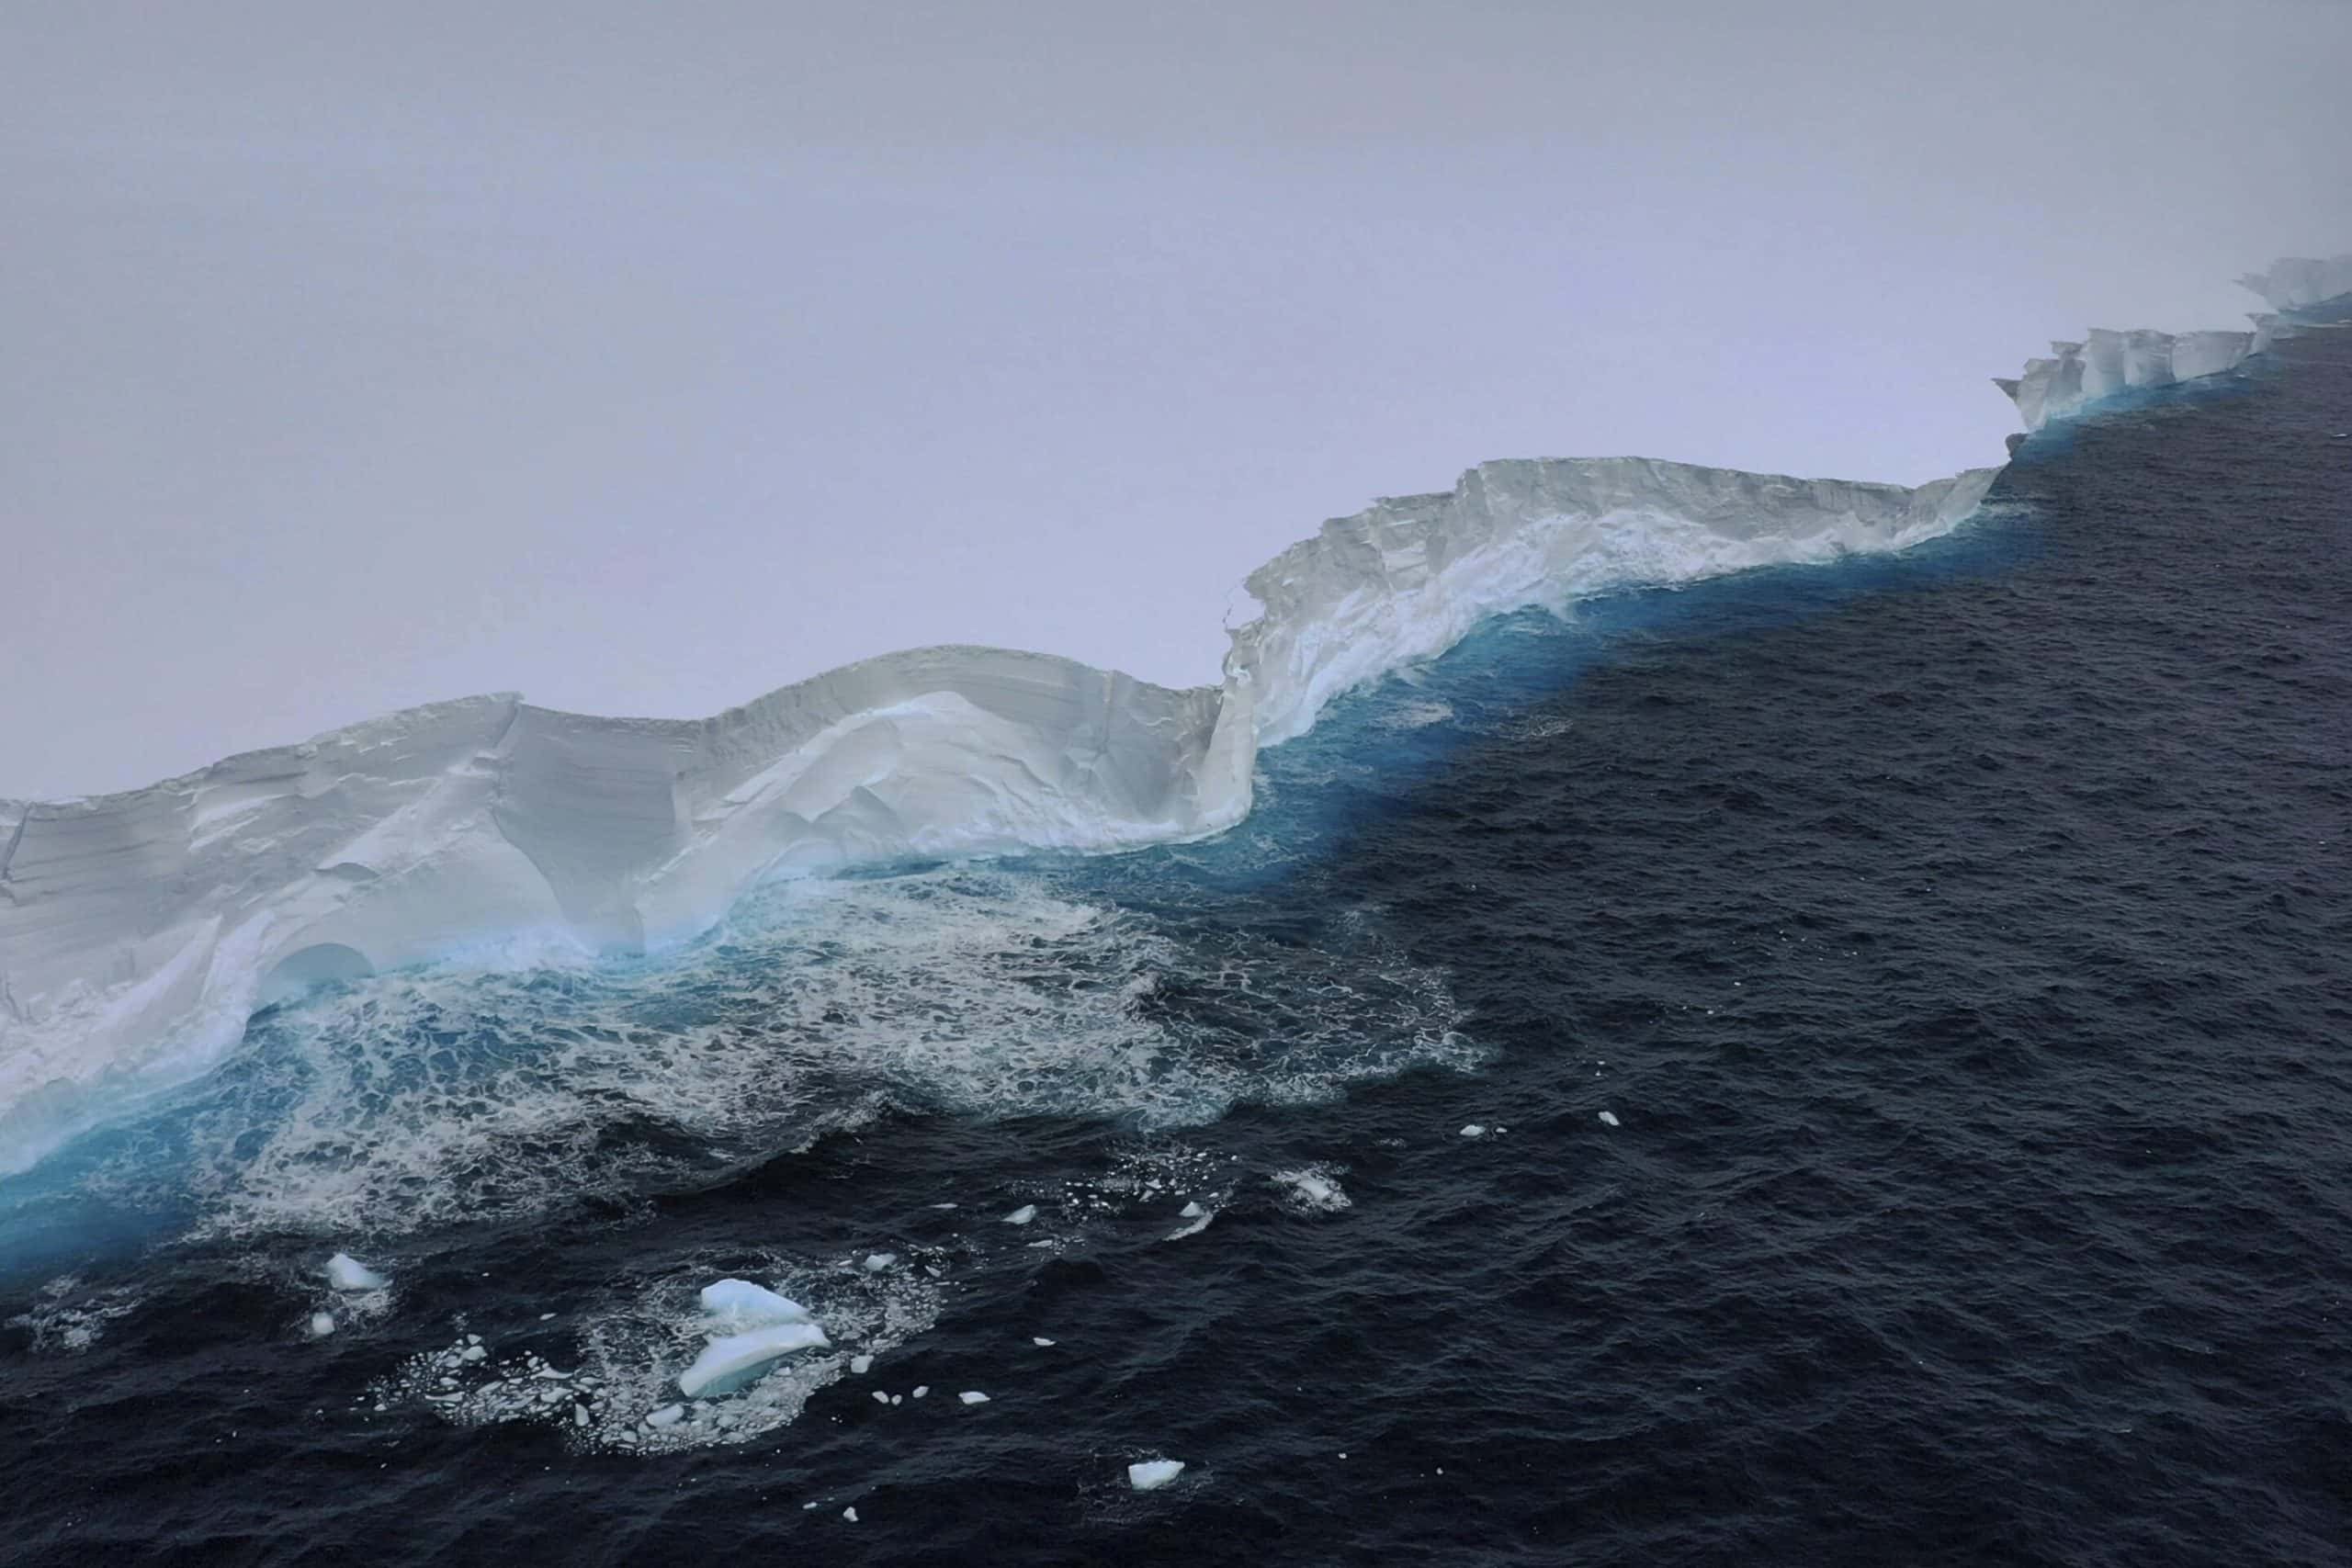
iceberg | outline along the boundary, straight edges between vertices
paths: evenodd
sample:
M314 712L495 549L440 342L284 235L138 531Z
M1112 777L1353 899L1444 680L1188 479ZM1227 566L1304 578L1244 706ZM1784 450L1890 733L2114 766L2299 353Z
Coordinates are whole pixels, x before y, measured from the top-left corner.
M2245 275L2238 283L2261 296L2276 312L2301 310L2352 293L2352 254L2342 254L2328 259L2282 258L2262 272Z
M808 1310L796 1302L750 1281L731 1278L719 1280L703 1288L698 1298L703 1311L717 1327L743 1328L786 1324L806 1324L814 1321Z
M1043 851L1104 852L1214 835L1249 813L1257 751L1303 734L1341 694L1450 648L1487 617L1611 589L1682 583L1745 569L1898 549L1953 529L1977 508L2000 469L1979 468L1916 487L1744 472L1634 457L1489 461L1444 491L1390 499L1329 524L1249 574L1218 685L1177 690L1046 654L965 646L911 649L837 668L699 721L601 717L537 707L509 693L429 705L221 762L137 791L51 802L0 800L0 1176L25 1168L77 1134L209 1071L238 1043L254 1012L379 972L463 953L651 953L697 938L762 883L912 859L957 859ZM2352 288L2352 261L2279 263L2250 281L2275 308L2248 333L2094 333L2004 382L2030 431L2125 389L2222 374L2288 329L2283 313Z
M331 1286L338 1292L352 1292L374 1291L384 1288L389 1282L386 1277L362 1264L346 1253L339 1252L329 1258L323 1269Z
M2239 284L2261 295L2273 310L2251 316L2253 331L2208 330L2172 334L2143 328L2127 332L2095 328L2080 342L2052 342L2050 356L2027 360L2021 376L1995 382L2013 400L2029 434L2078 414L2108 399L2131 389L2167 386L2228 373L2294 330L2286 315L2352 293L2352 254L2326 260L2283 258L2264 272L2241 276Z
M1185 1461L1159 1459L1132 1463L1126 1468L1131 1488L1137 1491L1156 1490L1171 1483L1178 1478L1186 1467Z
M827 1347L830 1342L822 1329L810 1322L784 1323L712 1340L678 1379L679 1391L690 1399L735 1392L762 1375L781 1358L803 1349Z

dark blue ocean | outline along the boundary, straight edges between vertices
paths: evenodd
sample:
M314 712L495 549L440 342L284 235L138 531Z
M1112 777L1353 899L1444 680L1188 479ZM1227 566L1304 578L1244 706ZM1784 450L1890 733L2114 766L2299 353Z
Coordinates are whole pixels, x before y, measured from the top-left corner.
M922 866L764 894L695 949L658 961L390 975L258 1015L235 1061L206 1082L0 1186L0 1556L16 1564L572 1563L2337 1564L2352 1562L2352 333L2315 330L2222 383L2169 389L2025 443L1978 520L1903 557L1753 574L1495 621L1445 658L1342 702L1311 735L1264 756L1259 811L1219 840L1102 860ZM673 1380L703 1343L695 1292L732 1274L806 1303L833 1342L735 1395L683 1402ZM343 1249L390 1283L338 1292L321 1270ZM1131 1490L1126 1465L1165 1456L1187 1467L1162 1490Z

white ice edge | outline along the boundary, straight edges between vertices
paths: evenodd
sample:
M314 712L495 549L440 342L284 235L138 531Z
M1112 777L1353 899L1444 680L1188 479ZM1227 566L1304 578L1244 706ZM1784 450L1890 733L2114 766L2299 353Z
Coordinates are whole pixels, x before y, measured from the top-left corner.
M2252 315L2253 331L2201 331L2175 334L2151 330L2091 329L2081 342L2053 341L2050 357L2027 360L2021 376L1995 381L2013 400L2029 433L2077 415L2109 399L2129 390L2166 386L2225 374L2294 330L2284 315L2352 292L2352 254L2327 259L2281 259L2265 272L2241 276L2240 284L2262 296L2273 311Z
M1049 655L964 646L911 649L839 668L703 721L605 718L545 709L503 694L416 707L125 793L48 803L0 800L0 1175L26 1168L74 1134L217 1066L256 1009L315 983L467 953L517 965L560 953L650 952L694 939L763 881L912 858L963 858L1043 850L1100 852L1209 836L1248 814L1257 751L1306 732L1330 700L1402 666L1442 653L1489 616L1623 587L1687 582L1749 568L1894 550L1948 532L1972 513L2000 469L1978 468L1917 487L1747 473L1639 457L1487 462L1445 492L1385 500L1291 547L1250 574L1234 602L1223 683L1178 691ZM2031 430L2111 390L2221 372L2267 346L2274 323L2256 333L2098 333L2009 388ZM2246 281L2283 310L2352 291L2352 256L2282 263Z

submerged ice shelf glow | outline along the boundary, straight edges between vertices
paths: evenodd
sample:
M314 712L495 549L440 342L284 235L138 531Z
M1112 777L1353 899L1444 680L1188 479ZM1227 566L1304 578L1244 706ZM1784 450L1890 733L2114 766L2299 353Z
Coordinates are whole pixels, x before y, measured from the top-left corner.
M0 802L0 1171L19 1169L130 1102L202 1075L235 1044L254 1010L315 984L482 949L645 952L696 937L763 880L910 858L1125 848L1215 833L1248 814L1257 750L1304 733L1331 698L1402 665L1442 652L1488 616L1602 591L1899 548L1949 531L1972 513L1999 470L1980 468L1917 487L1790 479L1633 457L1485 463L1445 493L1386 500L1288 548L1247 579L1258 610L1233 628L1222 685L1176 691L1052 656L963 647L912 650L846 666L700 722L617 719L559 713L500 694L413 709L121 795L57 803ZM2030 429L2112 391L2221 372L2264 345L2257 334L2105 334L2028 377L2016 394ZM2344 280L2344 262L2278 263L2255 285L2283 310Z

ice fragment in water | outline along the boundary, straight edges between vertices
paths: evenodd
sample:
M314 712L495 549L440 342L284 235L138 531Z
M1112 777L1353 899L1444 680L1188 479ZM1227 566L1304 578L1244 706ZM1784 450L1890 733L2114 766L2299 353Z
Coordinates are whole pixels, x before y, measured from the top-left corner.
M325 1311L312 1314L309 1320L309 1331L315 1337L323 1337L334 1332L336 1327L335 1318Z
M1187 1202L1180 1212L1180 1217L1190 1219L1202 1217L1204 1212L1201 1204L1195 1201Z
M878 1252L869 1255L865 1260L864 1268L870 1272L879 1272L887 1269L897 1261L897 1254L890 1252Z
M1598 1113L1598 1119L1605 1124L1613 1127L1621 1125L1618 1118L1612 1111L1603 1110Z
M929 1385L918 1385L911 1392L911 1397L919 1400L926 1397L930 1391Z
M968 1405L976 1405L990 1402L988 1393L977 1391L965 1391L958 1395L961 1402Z
M1035 1204L1026 1204L1004 1215L1004 1223L1015 1225L1026 1225L1035 1219L1037 1210Z
M1460 1137L1475 1139L1483 1136L1487 1130L1483 1125L1475 1122L1464 1125L1460 1131Z
M325 1267L325 1272L333 1289L345 1292L362 1292L381 1289L390 1282L386 1277L368 1268L346 1253L339 1252L330 1258Z
M683 1404L673 1404L660 1408L649 1414L644 1419L647 1426L656 1428L664 1428L676 1424L685 1416L685 1409Z
M875 1359L870 1354L861 1354L852 1357L849 1365L851 1372L854 1375L863 1375L868 1371Z
M770 1290L749 1281L729 1278L702 1288L699 1303L707 1316L729 1326L744 1328L790 1323L811 1323L811 1315L803 1306Z
M734 1392L762 1375L773 1363L794 1351L830 1344L822 1330L811 1323L786 1323L719 1338L711 1342L678 1380L681 1392L690 1397Z
M1043 1337L1033 1337L1033 1344L1041 1348L1049 1348L1055 1346L1057 1341L1051 1338Z
M854 1523L859 1521L859 1516L854 1505L844 1508L842 1512L842 1517L848 1522Z
M1138 1491L1155 1490L1174 1481L1186 1468L1184 1461L1160 1459L1129 1464L1127 1472L1132 1488Z
M878 1404L888 1404L891 1397L884 1391L876 1390L872 1392L871 1397Z

